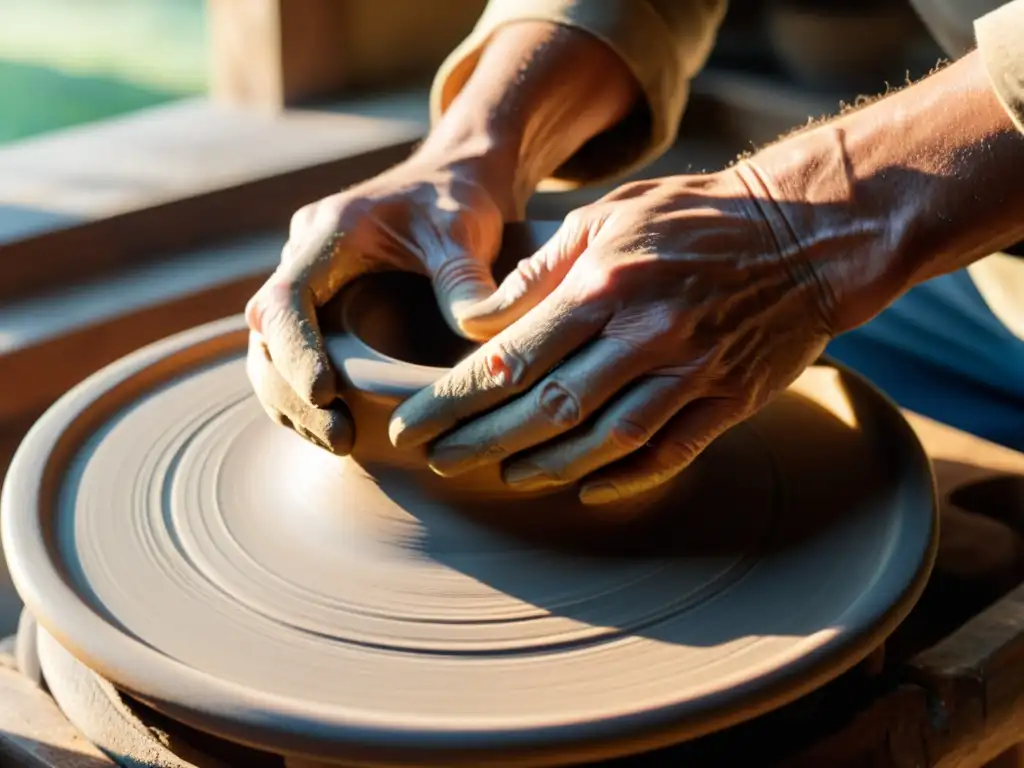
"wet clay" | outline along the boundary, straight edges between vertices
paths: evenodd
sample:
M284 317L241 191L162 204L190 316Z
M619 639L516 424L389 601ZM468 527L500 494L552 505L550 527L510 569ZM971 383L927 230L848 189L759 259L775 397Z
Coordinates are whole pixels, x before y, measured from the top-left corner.
M279 753L372 765L551 765L628 753L707 733L785 703L834 677L876 648L916 601L933 559L937 532L931 480L924 453L896 409L856 376L826 364L811 369L769 408L716 441L690 470L652 496L596 516L567 492L531 497L510 493L491 469L453 481L433 476L419 453L391 450L384 425L393 407L468 350L430 330L419 343L402 312L424 303L415 280L377 275L352 288L337 306L329 347L356 422L354 456L335 458L268 420L251 393L245 374L245 328L241 317L206 326L132 354L71 392L40 420L15 457L2 496L2 539L17 588L40 622L63 647L117 686L171 717L220 736Z

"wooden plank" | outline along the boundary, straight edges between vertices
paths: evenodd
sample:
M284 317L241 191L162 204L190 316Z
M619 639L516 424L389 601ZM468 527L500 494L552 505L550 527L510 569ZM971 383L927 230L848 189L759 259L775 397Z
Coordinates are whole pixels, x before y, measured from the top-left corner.
M888 669L878 680L895 682L894 688L882 690L838 727L822 728L820 723L808 729L806 744L775 764L789 768L855 768L980 768L997 759L1010 764L1017 758L1015 746L1024 733L1024 585L1009 592L923 652ZM1024 456L913 413L905 414L935 465L941 504L948 505L963 486L996 477L1024 478ZM951 511L965 517L966 513L943 506L944 542L929 589L940 588L931 601L943 603L942 587L936 580L952 569L963 587L980 578L986 590L990 570L1004 568L1003 556L982 524L987 515L969 515L980 528L967 531L968 545L961 553L948 544L960 534L959 527L966 519L948 517ZM1002 519L1012 519L1023 498L1011 493L1001 499L993 494L987 514L999 512ZM921 601L899 632L920 623L925 600ZM966 552L979 561L964 569L958 561Z
M63 131L0 148L0 301L79 280L108 269L219 239L285 225L296 208L375 174L404 158L426 129L425 95L416 91L382 99L358 101L317 110L292 110L273 116L217 105L205 100L188 100L97 124Z
M1013 589L936 644L914 657L900 672L902 679L925 692L927 716L900 722L913 733L909 743L916 744L920 755L901 762L893 757L892 765L924 764L936 768L977 768L999 758L1005 760L1024 733L1024 584ZM950 571L963 580L992 581L989 571L1016 569L1015 578L1019 581L1019 562L1001 562L1019 560L1019 552L1002 553L998 537L973 554L974 564L961 564L951 541L958 534L949 524L974 519L979 525L987 520L1006 521L1013 529L1001 528L1019 545L1024 500L1013 483L1005 483L986 499L987 509L964 512L955 506L964 488L998 477L1019 481L1024 477L1024 455L912 413L906 415L934 464L940 504L947 527L934 578ZM986 533L980 528L969 535Z
M51 697L35 686L26 678L9 668L0 665L0 765L12 768L115 768L115 763L87 741L75 727L68 722Z
M1024 732L1024 586L1020 586L997 602L944 640L914 659L906 674L932 693L935 716L943 724L930 735L930 751L941 756L932 763L938 768L981 765L995 758L1020 741Z
M207 0L206 5L210 65L209 74L210 92L214 99L226 103L277 109L285 105L286 95L280 10L281 0L250 0L241 4L234 0ZM318 74L332 84L332 79L341 79L341 59L339 55L332 64L327 65ZM337 30L337 25L328 25L322 32L329 34ZM339 8L344 3L334 3Z
M242 312L246 302L277 264L286 235L280 232L180 254L176 257L84 283L0 306L0 425L21 420L44 409L68 389L93 372L144 345L205 322Z
M469 32L485 5L484 0L446 0L442 3L426 3L421 0L389 0L384 6L377 0L249 0L207 0L208 27L210 31L211 93L218 101L272 110L338 94L344 89L388 86L398 79L428 81L446 54Z
M990 475L996 473L1024 473L1024 455L1013 450L990 442L909 411L902 411L932 460L976 466L979 474Z

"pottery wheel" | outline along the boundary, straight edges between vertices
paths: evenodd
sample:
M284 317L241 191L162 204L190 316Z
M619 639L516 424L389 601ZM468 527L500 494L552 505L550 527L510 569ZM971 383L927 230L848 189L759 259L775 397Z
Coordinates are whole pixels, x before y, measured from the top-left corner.
M497 499L466 515L429 500L429 473L373 470L320 451L268 420L252 395L244 369L246 334L239 318L182 334L124 359L73 390L34 427L15 458L3 496L3 541L16 586L42 625L71 653L127 692L174 718L223 737L277 752L371 764L547 764L621 754L701 735L781 705L828 681L876 648L916 601L933 559L937 530L930 475L922 450L895 408L855 376L826 365L815 367L758 417L726 434L654 504L659 512L628 523L610 513L569 537L585 543L575 550L552 546L544 528L564 527L580 510L528 499Z

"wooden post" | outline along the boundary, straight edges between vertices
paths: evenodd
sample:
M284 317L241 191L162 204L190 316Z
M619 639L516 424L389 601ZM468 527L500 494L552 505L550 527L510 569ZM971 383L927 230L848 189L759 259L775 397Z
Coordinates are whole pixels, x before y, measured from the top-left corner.
M211 92L214 98L229 103L272 110L338 94L344 88L387 87L403 80L427 80L446 54L469 32L485 5L485 0L446 0L432 3L421 0L206 0L210 37Z

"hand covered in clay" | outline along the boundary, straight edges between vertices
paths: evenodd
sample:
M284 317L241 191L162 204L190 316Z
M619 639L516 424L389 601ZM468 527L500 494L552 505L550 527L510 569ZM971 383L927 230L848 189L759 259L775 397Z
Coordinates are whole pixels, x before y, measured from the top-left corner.
M490 268L499 248L504 218L498 196L489 191L470 167L431 158L423 153L367 182L304 207L294 215L279 267L248 303L245 316L251 330L247 371L258 398L272 419L295 430L310 441L341 455L351 448L352 430L347 410L337 398L335 373L328 359L315 312L360 274L378 270L406 270L431 276L442 311L455 332L473 337L473 325L463 323L464 312L495 289Z
M708 176L683 176L631 184L570 215L554 238L509 276L494 295L475 308L475 314L510 324L431 388L417 394L397 409L391 423L391 440L400 447L428 444L433 471L449 477L488 463L504 462L504 478L510 486L530 492L582 481L579 492L583 503L602 504L633 496L669 480L689 464L719 434L756 412L819 356L832 334L832 294L797 240L750 190L766 188L753 164L745 163Z

